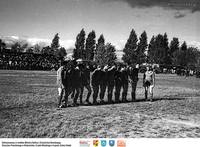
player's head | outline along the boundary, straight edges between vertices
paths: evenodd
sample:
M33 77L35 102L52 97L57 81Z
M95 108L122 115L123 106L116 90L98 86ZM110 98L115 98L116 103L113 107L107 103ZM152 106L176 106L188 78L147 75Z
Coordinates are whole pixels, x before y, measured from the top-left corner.
M146 68L147 72L148 71L154 70L153 69L151 65L147 65Z

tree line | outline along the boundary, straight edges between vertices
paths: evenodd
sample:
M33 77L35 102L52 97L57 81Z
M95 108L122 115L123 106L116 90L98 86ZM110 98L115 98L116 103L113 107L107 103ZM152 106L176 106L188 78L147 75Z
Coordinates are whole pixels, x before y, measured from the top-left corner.
M73 51L73 58L77 59L80 58L86 60L90 60L94 61L98 64L100 65L111 64L115 62L117 58L115 51L116 51L115 46L114 46L110 43L105 43L105 39L103 35L104 34L101 34L96 43L96 35L94 30L91 31L86 38L86 34L83 28L78 35L77 35L75 44L75 48Z
M147 38L147 34L145 31L140 35L139 40L136 33L134 29L133 28L123 50L124 54L122 58L122 60L126 63L130 64L134 64L139 63L139 64L146 63L154 63L163 65L174 66L191 67L200 66L200 51L196 48L192 47L188 47L185 41L181 44L180 43L179 39L175 36L170 43L168 38L167 33L161 34L156 35L158 36L152 36L152 37L149 43L148 44Z
M10 51L13 53L21 53L23 52L28 53L49 55L52 56L52 55L58 59L59 60L63 60L67 53L65 48L60 46L59 41L60 38L58 33L57 33L52 40L51 44L50 46L46 46L42 47L38 44L37 44L33 46L29 46L27 42L15 42L15 43L11 45ZM5 42L3 42L0 38L0 51L3 52L3 50L7 49L7 46Z
M161 34L156 35L158 36L153 36L148 44L147 32L145 31L138 37L134 29L132 29L123 49L123 55L122 60L129 65L141 64L145 63L156 64L171 66L193 67L200 66L200 51L196 48L192 47L188 47L185 41L181 44L178 38L174 37L170 42L168 38L167 33ZM110 64L116 61L115 47L110 43L105 44L105 40L103 34L99 37L96 44L95 36L96 38L95 31L91 31L86 38L86 35L84 29L82 29L76 38L75 48L72 56L76 59L80 58L88 60L93 60L100 64Z
M172 66L195 67L200 66L200 51L196 48L192 47L188 47L185 41L181 44L178 38L174 37L170 42L168 38L167 33L161 34L156 35L158 36L152 36L148 44L148 39L146 31L145 31L138 37L134 29L132 29L123 49L123 53L122 60L129 65L141 64L146 63L152 63ZM77 36L76 35L75 47L73 50L73 58L76 59L92 60L93 61L100 65L111 64L115 62L117 58L115 46L110 43L105 43L105 39L103 34L100 35L98 39L96 39L96 34L93 29L86 37L86 33L83 28ZM60 46L59 41L59 34L57 33L54 37L50 46L46 46L41 49L39 45L34 45L36 46L27 48L27 44L19 45L21 44L17 42L10 47L13 52L23 52L23 51L31 53L36 53L54 55L58 59L62 61L67 54L66 49ZM6 44L0 39L0 50L6 48Z

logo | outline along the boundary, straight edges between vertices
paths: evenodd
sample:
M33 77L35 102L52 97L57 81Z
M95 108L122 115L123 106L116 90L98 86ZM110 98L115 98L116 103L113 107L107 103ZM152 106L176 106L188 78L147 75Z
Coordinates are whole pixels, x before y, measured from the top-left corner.
M118 140L117 143L117 147L126 147L126 144L124 140Z
M106 147L107 142L105 141L107 140L101 140L101 145L102 147Z
M93 140L93 147L98 147L99 143L99 140Z
M83 140L79 141L80 147L90 147L90 141L86 141Z
M115 145L115 141L113 140L109 140L109 146L112 147Z

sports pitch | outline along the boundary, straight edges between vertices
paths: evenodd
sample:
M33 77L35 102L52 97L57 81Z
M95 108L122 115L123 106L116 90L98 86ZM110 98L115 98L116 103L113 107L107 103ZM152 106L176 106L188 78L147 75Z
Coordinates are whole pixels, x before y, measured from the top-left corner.
M163 137L171 138L178 137L200 137L200 79L193 77L186 78L168 74L156 74L156 86L154 90L154 102L144 101L144 90L142 86L142 74L140 74L137 89L137 102L124 103L108 105L88 106L84 106L64 108L59 110L56 108L57 104L56 71L18 71L0 70L0 138L7 137L14 137L18 138L25 137L65 137L72 138L76 137L80 138L113 137L129 137L133 138L148 137L154 137L152 138ZM128 99L131 100L131 92L129 87ZM84 93L84 99L86 96L86 89ZM104 98L107 99L107 94Z

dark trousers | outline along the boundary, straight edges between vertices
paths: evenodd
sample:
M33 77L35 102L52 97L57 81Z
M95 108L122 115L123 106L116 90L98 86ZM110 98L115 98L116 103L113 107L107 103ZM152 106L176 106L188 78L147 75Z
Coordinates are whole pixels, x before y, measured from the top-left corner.
M93 91L93 103L97 103L97 99L99 91L99 84L94 84L92 85Z
M74 91L75 93L74 99L73 102L75 104L77 104L78 97L79 97L81 89L80 87L75 87L73 91L72 89L71 93L72 92ZM80 101L81 103L81 100Z
M64 97L65 106L67 106L68 100L68 92L67 88L62 88L60 96L58 98L58 107L62 105L61 104L63 100L63 95Z
M136 99L136 93L137 81L132 81L131 86L132 86L132 90L131 94L132 98L132 101L135 101Z
M116 83L115 86L115 101L118 102L120 101L120 95L122 84L120 83Z
M106 88L107 87L106 83L101 83L100 86L100 100L103 101L104 99Z
M127 97L128 87L128 82L126 82L122 84L123 91L122 94L122 101L127 101Z
M83 95L84 87L86 88L88 92L87 95L86 101L88 102L92 91L91 88L91 86L89 84L81 87L80 97L80 101L82 104L82 99Z
M114 83L109 83L108 86L108 102L111 103L112 101L112 96L114 87Z

